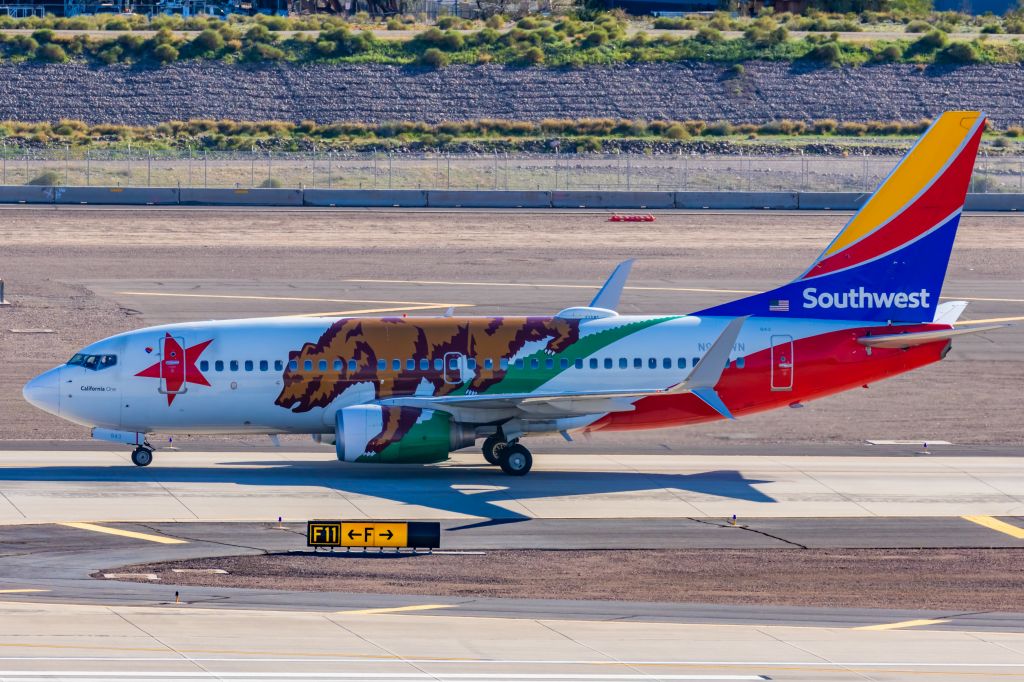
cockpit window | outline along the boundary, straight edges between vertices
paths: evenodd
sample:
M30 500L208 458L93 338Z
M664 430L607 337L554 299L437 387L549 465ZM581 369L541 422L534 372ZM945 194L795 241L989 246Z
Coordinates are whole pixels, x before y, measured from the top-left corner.
M89 370L98 371L117 365L117 356L110 354L87 354L77 353L66 364L70 366L81 366Z

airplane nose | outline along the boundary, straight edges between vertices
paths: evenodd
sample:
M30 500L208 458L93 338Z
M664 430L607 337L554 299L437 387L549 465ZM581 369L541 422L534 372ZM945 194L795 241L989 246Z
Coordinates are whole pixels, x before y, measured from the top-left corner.
M55 415L59 413L59 368L54 368L30 380L23 388L23 396L26 401L38 408Z

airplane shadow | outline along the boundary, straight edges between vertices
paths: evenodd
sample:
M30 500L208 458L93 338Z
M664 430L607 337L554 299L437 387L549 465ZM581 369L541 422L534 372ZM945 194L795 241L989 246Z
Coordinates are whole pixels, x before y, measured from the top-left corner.
M229 461L222 464L235 466L153 466L143 469L133 466L72 466L0 467L0 487L5 482L215 484L267 487L309 487L333 490L347 496L366 496L491 520L467 525L463 528L527 520L531 515L517 511L515 507L529 509L529 501L535 499L626 493L656 493L678 491L759 503L773 503L777 501L754 487L772 481L746 478L740 471L728 469L688 474L670 474L635 472L589 472L534 471L522 478L509 477L492 467L343 464L336 462L255 462ZM259 468L237 468L247 465Z

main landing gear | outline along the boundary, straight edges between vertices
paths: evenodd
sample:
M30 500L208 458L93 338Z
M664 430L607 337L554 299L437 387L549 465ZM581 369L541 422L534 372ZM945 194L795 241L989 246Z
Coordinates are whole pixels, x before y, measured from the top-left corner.
M137 466L142 467L148 466L153 460L153 449L147 442L142 445L138 445L132 453L131 458L132 462Z
M495 434L485 440L482 448L484 457L488 463L499 466L505 474L515 476L523 476L531 470L533 461L531 452L516 439L506 442L501 434Z

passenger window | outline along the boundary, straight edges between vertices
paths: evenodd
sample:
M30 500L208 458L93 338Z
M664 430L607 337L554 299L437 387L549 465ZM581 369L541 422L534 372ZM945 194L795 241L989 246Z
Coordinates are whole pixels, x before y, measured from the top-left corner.
M236 360L233 360L229 361L229 369L233 372L237 372L239 369L239 362Z
M392 364L392 370L396 372L401 370L402 364L401 360L396 358L397 359L393 359Z
M515 368L518 369L523 369L525 364L523 359L521 358L515 360Z
M655 358L648 358L648 368L652 369L656 369L657 367L657 359Z
M215 371L220 372L224 370L224 362L220 360L216 361L215 360L214 368L215 366Z
M459 370L459 362L457 357L451 357L448 362L449 370Z
M662 363L662 367L665 369L671 369L672 367L672 359L668 357L664 357Z
M583 369L584 363L583 359L581 358L577 358L574 363L574 367L577 369Z
M209 370L209 365L208 361L204 360L203 360L199 362L200 371L205 372Z
M627 369L628 367L628 362L627 358L620 358L618 364L620 369Z
M692 360L692 366L695 367L699 362L700 358L698 357L694 357Z
M499 362L500 369L505 370L507 370L509 366L509 360L506 358L501 358Z
M259 360L259 367L260 371L265 372L269 370L269 362L265 360L261 360L260 362Z
M283 371L284 365L283 361L279 360L275 360L274 363L274 367L275 371L279 371L277 372Z
M591 358L589 362L589 365L590 369L597 369L598 367L598 360L595 358Z
M348 370L349 372L353 372L357 371L357 361L354 359L349 359L348 364Z
M681 369L685 369L686 365L686 359L681 357L677 359L677 368Z
M475 370L477 366L477 363L475 358L468 358L467 361L467 366L469 370Z
M484 369L490 370L493 369L494 364L493 359L487 357L484 361Z
M603 364L605 369L612 369L614 364L613 359L611 358L605 358Z
M310 360L305 360L303 364L304 368L304 370L309 371L313 370L312 369L312 361Z
M554 367L554 359L552 358L547 358L545 361L545 368L548 369L553 369Z
M343 362L339 359L335 359L332 364L333 371L337 372L341 371L343 367Z
M416 369L416 363L415 359L410 358L406 360L406 371L412 371Z
M430 367L430 362L428 358L421 358L419 364L419 369L422 371L428 371Z
M250 372L254 370L254 362L250 360L248 360L244 362L244 366L245 370L246 371Z
M633 362L633 367L636 369L642 369L643 365L643 363L642 358L638 357L634 357Z
M535 358L531 359L530 364L531 369L538 369L539 367L539 360Z
M378 370L379 371L385 371L387 368L387 364L385 359L379 359L377 364Z
M435 358L434 361L434 369L437 371L442 371L443 369L443 359L441 358Z
M737 358L736 362L738 368L744 368L745 366L745 357L740 356L742 357Z

